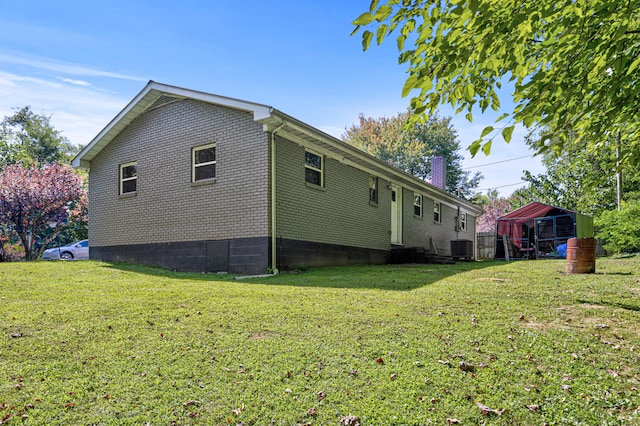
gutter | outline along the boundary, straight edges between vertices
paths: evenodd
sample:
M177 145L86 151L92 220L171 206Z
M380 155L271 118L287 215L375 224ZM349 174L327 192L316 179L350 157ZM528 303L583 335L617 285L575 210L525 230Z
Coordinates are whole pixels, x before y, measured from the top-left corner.
M271 253L271 264L272 274L277 275L279 272L277 268L277 234L276 230L277 224L276 215L277 211L276 182L277 178L276 173L276 133L285 126L285 122L283 120L278 127L271 132Z

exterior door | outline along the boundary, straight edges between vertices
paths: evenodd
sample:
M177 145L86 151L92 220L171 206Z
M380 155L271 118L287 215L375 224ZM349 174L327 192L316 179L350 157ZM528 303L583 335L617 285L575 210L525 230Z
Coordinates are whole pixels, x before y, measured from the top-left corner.
M391 244L395 244L399 245L402 244L402 188L396 186L392 186L391 189Z

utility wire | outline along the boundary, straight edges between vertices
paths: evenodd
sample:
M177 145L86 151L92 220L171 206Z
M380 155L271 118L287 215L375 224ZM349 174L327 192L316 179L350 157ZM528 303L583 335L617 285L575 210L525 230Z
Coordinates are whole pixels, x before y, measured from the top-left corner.
M498 164L517 160L522 159L529 158L533 157L530 155L526 155L528 156L524 156L503 160L495 162L489 163L473 166L462 168L462 170L466 170L470 169L483 167Z
M516 183L499 186L488 188L482 189L478 189L474 191L481 191L479 192L486 191L487 191L495 189L509 187L519 185L525 183L527 183L523 181L521 181Z

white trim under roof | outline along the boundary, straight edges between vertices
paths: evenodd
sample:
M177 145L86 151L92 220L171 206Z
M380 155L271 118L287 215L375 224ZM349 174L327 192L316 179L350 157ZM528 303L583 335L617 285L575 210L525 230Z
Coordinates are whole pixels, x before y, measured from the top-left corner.
M150 81L137 96L87 145L81 151L72 161L72 167L77 168L90 168L90 161L107 145L136 118L143 113L158 99L163 95L167 95L185 99L193 99L234 109L253 113L255 121L263 121L271 117L272 107L264 105L182 88Z
M416 177L396 168L361 150L269 106L163 84L151 81L72 161L72 167L89 169L91 160L136 118L142 114L163 95L184 99L191 99L252 113L254 121L262 123L266 132L279 128L278 134L297 143L317 150L330 157L376 176L381 177L415 192L420 192L448 205L461 206L465 212L478 216L482 210L468 201L456 197Z

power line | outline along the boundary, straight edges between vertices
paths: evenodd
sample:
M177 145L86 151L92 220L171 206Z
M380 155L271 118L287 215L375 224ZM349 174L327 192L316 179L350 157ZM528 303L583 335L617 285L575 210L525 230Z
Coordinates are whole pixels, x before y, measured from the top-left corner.
M521 181L519 182L510 184L499 186L488 188L482 189L478 189L475 191L481 191L479 192L486 191L487 191L495 189L509 187L519 185L525 183L527 183L523 181Z
M533 156L529 155L526 155L528 156L524 156L503 160L499 161L485 164L467 167L462 169L462 170L466 170L470 169L483 167L498 164L517 160L526 158L530 158Z

